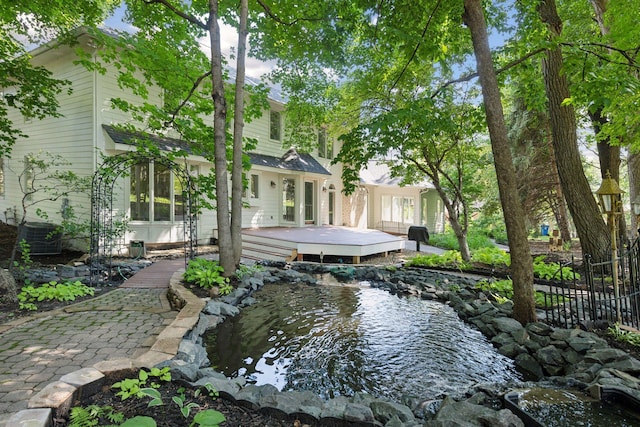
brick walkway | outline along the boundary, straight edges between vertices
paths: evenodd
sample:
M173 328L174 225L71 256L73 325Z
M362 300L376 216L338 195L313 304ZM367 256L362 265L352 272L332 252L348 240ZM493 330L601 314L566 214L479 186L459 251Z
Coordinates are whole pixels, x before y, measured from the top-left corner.
M134 358L149 350L158 334L175 319L177 312L171 310L166 295L170 277L177 270L184 267L184 259L159 261L139 272L118 288L98 297L61 309L28 318L22 318L0 326L0 427L6 427L6 421L10 415L27 407L27 403L31 396L51 382L70 372L87 367L91 367L97 362L122 358Z

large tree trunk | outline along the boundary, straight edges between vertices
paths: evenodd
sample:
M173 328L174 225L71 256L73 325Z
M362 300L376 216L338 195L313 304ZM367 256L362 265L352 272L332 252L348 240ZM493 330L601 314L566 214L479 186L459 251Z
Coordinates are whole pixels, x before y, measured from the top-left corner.
M501 202L504 214L511 256L511 268L514 296L513 317L523 324L536 321L533 282L533 269L524 213L518 194L516 176L509 144L498 84L491 56L481 0L464 0L464 20L470 29L482 91L487 121L491 142Z
M548 99L554 149L557 155L557 164L561 185L581 243L583 253L592 255L596 261L603 261L609 258L609 247L610 239L608 227L603 220L602 216L584 173L577 143L577 129L575 113L573 107L569 104L563 105L564 100L571 98L566 77L562 71L563 65L562 51L559 47L548 49L542 65L546 91ZM557 12L554 0L539 1L538 7L542 21L548 25L553 38L558 37L562 30L562 24Z
M208 23L211 48L212 94L214 105L214 145L216 193L216 203L219 253L220 264L224 271L224 276L229 276L235 273L235 267L233 245L231 234L229 204L229 192L227 168L226 141L226 102L224 94L224 83L223 79L220 28L218 22L218 0L209 0L209 8L210 14Z
M234 262L236 266L240 263L242 248L242 216L243 164L242 160L243 152L244 103L244 87L246 60L247 21L248 9L248 0L241 0L240 4L237 59L236 82L234 113L233 148L232 171L232 183L231 236L233 244L233 248Z
M632 202L640 197L640 153L635 151L631 151L628 156L628 172L629 186L630 198ZM631 225L633 229L631 234L633 238L639 235L640 225L636 216L632 215Z

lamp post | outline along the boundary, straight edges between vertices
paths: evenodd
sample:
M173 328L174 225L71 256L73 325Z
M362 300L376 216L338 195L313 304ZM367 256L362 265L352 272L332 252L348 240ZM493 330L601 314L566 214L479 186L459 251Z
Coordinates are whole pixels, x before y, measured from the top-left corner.
M621 214L621 196L623 192L619 187L615 179L611 178L610 172L607 171L606 176L603 180L599 189L596 191L603 214L607 215L608 221L610 227L611 237L612 263L612 272L617 322L621 322L620 301L618 277L617 231L617 216Z

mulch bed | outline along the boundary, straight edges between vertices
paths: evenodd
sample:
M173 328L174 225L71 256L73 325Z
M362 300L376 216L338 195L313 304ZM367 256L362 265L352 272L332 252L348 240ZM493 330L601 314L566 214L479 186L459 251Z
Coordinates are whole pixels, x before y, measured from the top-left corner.
M162 406L148 407L151 398L145 396L141 398L133 397L123 400L117 395L118 389L112 389L110 385L120 379L138 377L136 372L116 378L110 378L109 384L104 386L101 391L80 402L75 402L74 406L83 406L96 405L101 407L110 406L115 411L123 414L126 419L132 418L136 416L146 416L154 419L158 427L174 427L190 425L195 415L200 411L211 409L221 412L226 419L222 426L235 427L315 427L320 424L304 422L296 418L288 419L282 414L278 416L266 412L249 409L229 400L219 397L211 397L204 388L196 397L196 389L177 381L163 382L158 389L162 397ZM185 397L184 404L194 403L197 405L190 410L188 417L184 416L172 398L181 394ZM59 419L54 421L54 427L63 427L68 425L69 419ZM107 419L101 419L99 425L112 425Z
M123 401L116 393L120 390L111 388L111 384L115 383L117 379L110 379L109 385L104 386L101 391L81 402L76 402L76 406L96 405L101 407L110 406L117 412L121 413L128 419L137 416L147 416L153 418L156 422L158 427L170 427L189 426L193 420L194 415L200 411L210 409L221 412L224 416L226 421L221 425L227 427L315 427L319 424L304 422L296 418L290 419L280 417L261 411L252 410L220 397L210 397L204 387L197 397L194 389L177 381L162 383L158 390L162 397L163 404L159 406L147 407L152 398L146 397L139 398L131 397ZM178 405L171 399L175 396L179 396L182 392L185 396L184 405L193 403L197 405L190 410L188 418L182 414ZM68 420L59 419L55 422L54 427L63 427L68 425ZM137 373L133 372L118 379L127 378L137 378ZM113 424L102 418L99 425L108 425Z

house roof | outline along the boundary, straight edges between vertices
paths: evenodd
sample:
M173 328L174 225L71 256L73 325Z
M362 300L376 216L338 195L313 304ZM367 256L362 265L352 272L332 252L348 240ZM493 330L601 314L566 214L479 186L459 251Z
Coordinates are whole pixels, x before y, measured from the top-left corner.
M299 154L293 147L285 153L282 157L277 157L254 153L247 153L250 159L251 165L270 167L280 169L327 175L332 174L326 169L312 156L306 153ZM103 124L102 127L113 141L120 144L133 145L140 139L144 139L150 141L163 151L173 151L181 149L190 154L194 153L186 141L180 139L158 136L140 132L131 132L118 129L113 126Z
M367 167L361 170L359 175L361 184L379 186L402 186L403 176L392 176L391 171L387 163L377 160L368 161ZM405 185L405 187L434 188L431 182L426 180L410 185Z
M282 157L278 157L252 153L248 153L252 165L270 167L280 169L306 172L325 175L331 175L331 173L320 164L314 157L307 153L299 153L293 148L287 151Z
M175 138L163 137L141 132L132 132L121 130L113 126L103 124L102 126L111 139L116 143L131 145L135 145L138 140L147 140L152 142L159 148L164 151L170 151L183 150L189 154L193 154L192 149L186 141Z

